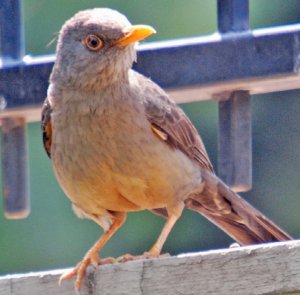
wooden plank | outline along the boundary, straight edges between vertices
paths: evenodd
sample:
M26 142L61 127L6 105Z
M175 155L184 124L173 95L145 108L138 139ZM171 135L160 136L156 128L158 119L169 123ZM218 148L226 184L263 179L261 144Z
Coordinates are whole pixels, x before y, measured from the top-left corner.
M139 294L144 295L149 294L186 294L190 295L213 294L232 294L300 294L300 240L276 243L209 251L151 260L136 261L112 265L105 265L96 270L90 269L80 294L85 295L89 294L114 295ZM20 275L11 275L0 277L0 295L27 295L54 294L69 295L74 294L73 283L69 281L63 282L62 286L58 286L57 282L60 275L64 270L53 271Z

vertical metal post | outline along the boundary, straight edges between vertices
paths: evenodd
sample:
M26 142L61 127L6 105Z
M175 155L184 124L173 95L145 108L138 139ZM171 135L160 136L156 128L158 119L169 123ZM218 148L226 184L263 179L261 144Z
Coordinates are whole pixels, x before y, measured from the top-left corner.
M218 168L219 176L234 190L240 192L250 190L252 186L252 141L251 118L251 99L248 91L234 91L227 100L219 102L219 139ZM249 29L249 0L218 0L218 31L223 34L246 31Z
M3 190L5 209L5 216L8 218L23 218L28 216L29 212L29 189L27 148L25 128L26 124L25 120L21 118L18 119L14 118L6 118L2 120L2 136L1 140L2 146L1 145L2 165Z
M251 119L251 109L249 93L248 91L235 91L228 100L219 102L219 156L218 161L219 175L230 187L236 191L246 191L251 189L252 181L252 142Z
M249 30L249 0L218 0L218 30L220 33L237 32L245 31Z
M2 129L1 144L3 191L5 216L8 218L25 218L29 213L29 184L28 161L26 137L26 123L24 118L6 118L1 120ZM22 0L2 0L0 3L0 46L2 65L5 66L22 59L24 55L24 45L22 17ZM5 109L5 98L0 94L2 103L1 106Z
M1 54L2 62L6 64L11 61L15 61L23 59L24 54L24 38L22 16L22 9L21 5L23 0L2 0L0 3L0 42Z

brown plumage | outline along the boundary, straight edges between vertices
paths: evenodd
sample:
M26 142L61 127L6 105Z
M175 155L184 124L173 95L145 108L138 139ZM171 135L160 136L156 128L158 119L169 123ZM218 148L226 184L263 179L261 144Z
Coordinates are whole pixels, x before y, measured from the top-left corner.
M256 209L229 188L219 179L214 175L210 173L206 170L202 170L202 175L204 180L205 186L201 194L193 195L185 201L186 207L202 214L224 231L235 240L244 245L268 242L290 240L291 236L286 233Z
M161 88L150 80L130 69L136 56L133 44L155 32L152 28L145 26L132 26L123 15L108 9L95 9L78 13L64 25L60 33L57 50L57 59L51 76L48 97L45 101L42 112L43 139L46 152L52 160L55 173L62 188L71 201L75 212L78 216L91 219L103 227L104 233L73 271L65 275L60 280L78 275L75 285L79 288L87 266L91 264L106 263L98 257L98 253L114 233L125 221L127 212L147 209L166 218L166 223L158 239L149 252L145 253L142 257L158 257L168 235L185 207L194 210L205 216L242 245L265 242L287 240L292 238L230 189L216 176L200 136L191 122L181 109L173 102Z
M51 116L52 109L48 99L46 99L43 105L42 110L42 115L41 119L42 125L42 130L43 142L45 150L50 159L51 157L51 151L52 135Z

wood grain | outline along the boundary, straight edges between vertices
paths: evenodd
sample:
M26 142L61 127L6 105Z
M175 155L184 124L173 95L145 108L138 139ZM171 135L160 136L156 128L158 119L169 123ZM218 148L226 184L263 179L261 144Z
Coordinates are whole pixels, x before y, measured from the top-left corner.
M131 294L137 295L176 294L194 295L209 294L231 295L238 294L300 294L300 241L284 242L201 252L159 259L128 262L123 264L105 265L96 270L90 269L80 294L122 295ZM0 295L24 295L57 294L66 295L75 294L71 281L63 282L62 286L58 286L58 279L63 270L58 270L40 273L33 273L0 277Z

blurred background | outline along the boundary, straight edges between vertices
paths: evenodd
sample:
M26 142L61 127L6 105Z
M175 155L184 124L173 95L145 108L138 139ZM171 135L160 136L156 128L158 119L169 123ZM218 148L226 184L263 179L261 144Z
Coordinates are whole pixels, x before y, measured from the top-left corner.
M32 271L67 267L75 265L82 257L88 249L100 236L102 229L91 221L78 219L72 212L70 203L59 187L53 175L51 164L43 149L39 122L28 125L29 141L31 201L31 215L25 220L7 220L0 215L0 274ZM252 100L253 122L253 190L242 195L246 199L296 238L300 238L300 123L300 90L254 96ZM95 7L107 7L114 8L125 14L134 23L142 23L154 26L158 32L150 41L209 34L215 32L217 27L216 14L216 0L188 0L184 1L180 0L132 0L128 1L116 0L71 0L23 0L26 46L26 53L30 55L52 54L55 50L55 42L50 42L55 38L63 23L79 10ZM232 243L231 239L197 213L185 212L175 227L163 249L172 254L228 247ZM126 253L139 254L149 249L157 237L163 225L163 219L147 212L130 213L125 225L111 240L102 252L102 256L118 256ZM300 9L299 0L250 0L251 29L275 26L300 22ZM181 105L197 127L203 138L212 161L216 167L217 147L217 105L215 101ZM0 204L0 213L4 211Z

